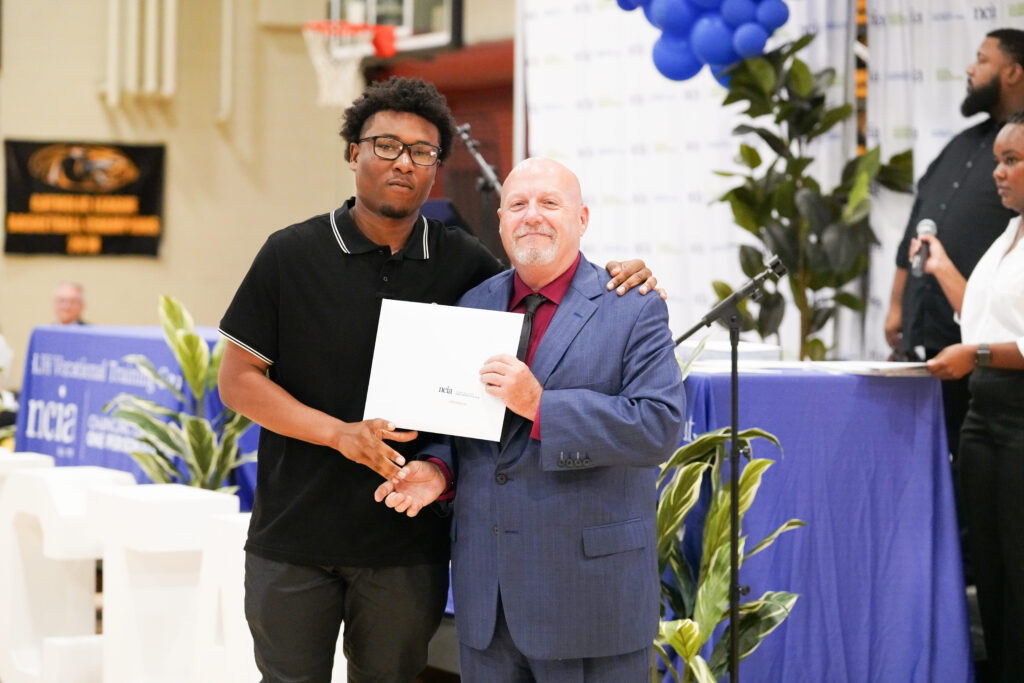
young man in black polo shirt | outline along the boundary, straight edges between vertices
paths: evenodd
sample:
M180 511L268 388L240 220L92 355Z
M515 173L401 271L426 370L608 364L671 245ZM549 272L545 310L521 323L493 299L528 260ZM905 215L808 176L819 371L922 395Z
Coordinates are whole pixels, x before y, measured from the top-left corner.
M342 134L356 182L356 196L337 209L272 234L255 259L219 326L229 340L220 369L220 391L225 404L261 424L257 486L247 546L245 611L254 637L257 663L266 681L329 681L339 628L345 621L344 649L351 681L411 681L426 664L427 646L440 621L446 601L449 551L447 520L437 515L398 516L374 502L373 493L418 447L415 433L396 432L384 419L362 420L381 300L385 298L452 305L468 290L503 268L476 238L423 217L419 211L433 183L438 164L449 155L455 125L443 97L432 86L417 79L394 79L370 87L345 113ZM656 286L643 264L633 264L618 274L608 287L643 283L641 294Z

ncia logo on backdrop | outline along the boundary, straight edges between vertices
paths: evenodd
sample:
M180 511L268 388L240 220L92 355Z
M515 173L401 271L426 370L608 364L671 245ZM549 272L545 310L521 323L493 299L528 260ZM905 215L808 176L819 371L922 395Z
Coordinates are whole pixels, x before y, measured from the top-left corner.
M112 192L136 180L140 174L137 166L120 151L112 147L86 144L52 144L38 150L31 155L28 162L29 173L36 179L46 184L63 190L83 192Z

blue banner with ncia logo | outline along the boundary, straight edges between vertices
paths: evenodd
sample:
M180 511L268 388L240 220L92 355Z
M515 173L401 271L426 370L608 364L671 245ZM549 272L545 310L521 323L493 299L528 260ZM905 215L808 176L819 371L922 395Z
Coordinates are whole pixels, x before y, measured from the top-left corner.
M5 253L52 253L82 255L122 254L157 255L162 232L165 149L163 145L122 145L75 142L37 142L4 140L6 173Z
M129 454L150 448L139 441L140 429L133 424L113 416L103 408L120 393L132 394L175 410L183 408L171 392L142 373L125 356L139 353L150 359L159 374L172 385L182 389L183 381L180 370L163 337L162 328L77 325L36 326L31 335L22 381L15 440L18 450L52 455L57 466L99 466L131 472L140 483L150 481ZM242 508L250 510L255 483L255 463L234 470L229 483L238 485ZM216 390L205 394L204 415L212 420L224 407ZM251 427L239 440L241 453L256 451L259 427ZM212 347L218 336L216 329L201 327L196 329Z

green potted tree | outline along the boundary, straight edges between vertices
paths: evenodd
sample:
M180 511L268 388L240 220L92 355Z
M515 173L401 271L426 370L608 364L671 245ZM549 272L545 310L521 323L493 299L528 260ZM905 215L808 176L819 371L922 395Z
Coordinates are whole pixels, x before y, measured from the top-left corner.
M852 105L827 106L826 91L835 79L835 70L828 68L814 73L796 54L814 39L810 34L754 58L746 59L729 68L729 92L722 104L747 103L745 114L751 121L735 127L734 133L744 136L753 134L767 146L771 156L765 160L753 146L741 142L737 159L745 171L716 173L743 181L718 198L730 204L735 223L758 239L760 246L740 246L740 267L749 278L762 271L766 254L777 254L788 271L787 281L799 316L799 358L823 359L827 351L824 343L817 335L842 306L860 312L864 307L863 299L843 288L867 271L870 247L877 241L870 224L870 187L876 181L894 190L908 192L912 187L912 156L910 150L894 156L884 165L877 147L846 162L839 185L827 193L807 171L813 161L809 144L852 115ZM756 329L762 338L778 333L786 303L781 293L769 285L754 315L743 305L744 330ZM717 281L712 284L720 300L734 291L727 283ZM754 121L769 118L766 124Z
M226 340L220 338L211 351L206 341L196 333L192 316L177 299L162 294L158 310L166 341L180 368L187 392L179 389L158 372L154 364L145 355L135 354L124 357L150 379L169 391L184 408L176 410L128 393L121 393L104 406L104 410L139 427L139 440L150 448L129 454L154 483L177 483L233 493L238 487L225 485L225 481L232 470L246 463L255 461L255 454L240 455L238 441L253 423L248 418L225 407L219 414L211 418L205 415L205 395L216 390L219 368Z

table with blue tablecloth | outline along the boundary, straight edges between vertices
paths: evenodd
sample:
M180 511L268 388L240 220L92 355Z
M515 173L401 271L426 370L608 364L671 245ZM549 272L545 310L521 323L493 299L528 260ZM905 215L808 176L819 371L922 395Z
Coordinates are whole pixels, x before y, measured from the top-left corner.
M967 612L939 382L929 377L868 376L835 371L838 365L743 367L740 379L740 428L760 427L778 436L785 451L780 455L768 441L754 441L754 456L775 459L744 522L744 533L755 542L792 517L804 520L809 526L784 534L772 547L750 559L741 570L741 583L751 587L750 598L772 589L800 594L791 617L740 665L743 681L830 683L968 681L972 679ZM171 393L146 379L123 356L144 353L171 381L182 381L160 327L46 326L33 330L24 373L16 436L19 449L54 455L58 465L96 465L132 471L140 482L147 480L126 452L133 446L133 429L103 412L103 405L120 392L132 393L175 407ZM726 367L704 365L687 378L687 437L729 424L729 376ZM237 481L244 508L251 506L255 464L240 468ZM253 427L242 441L242 452L255 451L258 428ZM213 416L222 406L215 393L207 398L206 413ZM218 335L213 328L198 328L211 345Z
M180 370L164 339L162 327L122 326L53 325L36 327L31 336L23 375L16 430L16 444L19 449L52 455L57 465L94 465L132 472L140 483L150 481L127 453L137 448L137 428L104 412L103 406L121 392L130 393L174 409L182 407L169 390L146 377L123 357L132 354L142 354L149 358L162 376L181 388L183 384ZM235 470L232 483L237 484L243 510L251 509L256 467L253 462ZM240 441L240 453L256 451L259 428L255 426L248 430ZM204 403L205 416L213 417L224 408L216 392L207 392ZM219 336L214 328L200 327L195 330L212 346Z
M783 534L770 549L751 558L740 570L740 584L750 586L750 600L771 589L800 594L791 616L740 667L742 681L830 683L968 681L973 679L965 591L939 381L929 377L876 376L844 373L843 364L815 365L814 369L795 365L742 367L739 382L739 429L758 427L777 435L783 447L782 455L768 440L753 441L753 456L777 460L765 475L756 500L744 520L743 532L753 544L790 518L801 518L808 526ZM727 364L696 370L686 379L690 435L730 425L730 384Z

